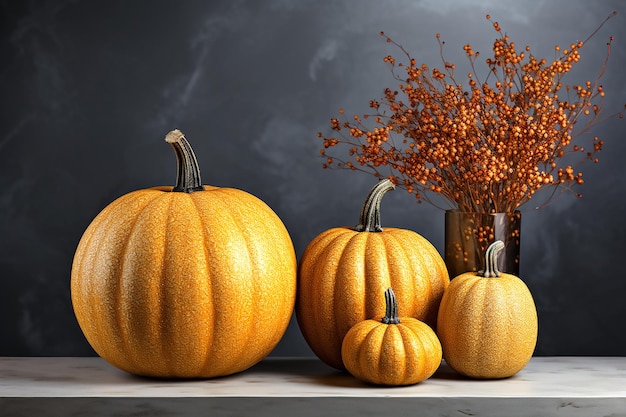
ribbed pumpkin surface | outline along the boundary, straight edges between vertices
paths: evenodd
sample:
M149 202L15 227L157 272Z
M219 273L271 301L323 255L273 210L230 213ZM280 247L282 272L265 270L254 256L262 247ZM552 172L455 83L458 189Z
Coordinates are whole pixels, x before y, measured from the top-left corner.
M206 186L205 190L191 193L171 192L172 187L160 187L132 192L114 201L97 216L85 232L77 248L72 269L71 289L73 306L80 326L89 342L99 355L117 367L135 374L165 377L208 377L231 374L248 368L266 356L280 340L289 322L294 307L296 284L296 259L291 240L283 224L274 212L258 198L239 190Z
M383 232L358 232L349 227L328 229L312 240L305 250L300 261L296 311L299 325L307 342L317 356L328 364L339 369L344 367L341 358L341 347L344 336L352 326L359 322L384 315L385 310L384 293L387 288L394 287L400 309L399 316L416 318L435 326L438 306L449 279L445 264L434 246L425 238L410 230L386 227Z
M366 320L355 325L346 335L343 341L342 358L346 369L357 378L370 383L393 386L414 384L423 381L432 376L441 364L442 354L441 345L434 331L426 324L413 318L402 317L399 324L385 325L379 320Z
M534 351L537 339L538 325L536 308L531 294L524 282L513 275L502 273L499 277L487 278L479 276L475 273L467 273L454 278L451 282L442 299L438 318L437 333L443 346L444 358L449 366L461 374L477 378L502 378L511 376L518 372L528 363Z

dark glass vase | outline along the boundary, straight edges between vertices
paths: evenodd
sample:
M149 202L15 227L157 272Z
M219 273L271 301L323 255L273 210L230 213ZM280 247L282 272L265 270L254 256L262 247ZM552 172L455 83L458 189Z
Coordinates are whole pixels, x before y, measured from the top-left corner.
M496 213L492 214L463 212L456 210L448 210L445 214L445 260L451 279L465 272L476 272L484 269L484 258L487 247L495 241L500 240L506 244L498 260L499 271L519 276L520 233L521 229L521 214L518 210L513 213Z

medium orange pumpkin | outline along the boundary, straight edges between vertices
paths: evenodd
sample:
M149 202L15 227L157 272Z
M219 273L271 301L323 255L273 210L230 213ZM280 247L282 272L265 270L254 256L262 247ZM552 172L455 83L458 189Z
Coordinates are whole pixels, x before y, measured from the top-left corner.
M355 377L369 383L392 386L416 384L432 376L441 364L442 356L442 347L434 331L426 324L412 317L398 317L398 306L394 291L390 288L385 292L386 308L386 314L383 318L366 320L358 323L348 331L342 343L342 360L347 370Z
M77 247L71 271L71 296L76 318L89 343L100 356L117 367L134 374L161 377L213 377L242 371L264 358L278 343L287 327L294 309L296 284L296 257L289 234L278 216L260 199L241 190L202 185L197 160L188 142L179 130L169 132L166 139L174 148L179 163L176 187L159 187L134 191L119 198L106 207L87 228Z
M388 287L396 288L401 316L414 317L434 327L441 298L449 282L449 276L443 260L433 245L426 239L413 231L396 228L382 228L380 224L380 205L383 195L394 187L392 182L386 179L378 182L371 190L363 205L358 226L332 228L321 233L308 244L300 259L296 311L298 322L305 339L315 354L326 363L338 369L344 369L341 357L341 347L344 336L353 325L370 318L381 316L385 310L383 294Z
M513 275L499 272L497 265L497 256L504 247L504 242L496 241L487 248L484 271L461 274L452 280L442 299L438 316L437 332L443 347L444 359L450 367L461 374L475 378L492 379L509 377L520 371L529 361L534 351L537 339L538 323L536 308L530 291L522 280Z

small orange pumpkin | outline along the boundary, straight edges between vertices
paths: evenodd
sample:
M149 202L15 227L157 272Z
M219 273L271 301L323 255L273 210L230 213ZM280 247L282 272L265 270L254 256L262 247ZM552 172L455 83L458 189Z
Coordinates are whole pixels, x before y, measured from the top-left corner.
M313 239L306 248L300 259L296 311L298 322L305 339L313 351L322 361L338 369L344 368L341 356L342 341L349 329L357 323L380 315L385 309L383 302L385 289L395 287L400 307L400 315L419 319L434 327L441 298L450 280L445 263L435 247L426 239L413 231L396 228L382 228L380 222L380 205L383 195L395 186L390 180L385 179L378 182L371 190L362 207L359 225L355 227L339 227L326 230Z
M71 296L76 318L87 340L98 354L116 367L135 374L160 377L210 377L231 374L248 368L269 354L284 334L293 312L296 287L296 256L289 234L280 219L263 201L241 190L202 185L197 160L184 135L176 129L165 138L173 147L179 164L176 187L159 187L134 191L119 198L103 209L87 228L77 247L71 271Z
M513 275L499 272L497 265L497 256L504 247L504 242L496 241L486 250L485 271L464 273L453 279L444 294L438 315L437 333L443 346L444 359L451 368L464 375L475 378L492 379L509 377L517 373L530 361L536 345L538 328L537 313L533 298L528 288L522 280Z
M442 358L442 347L434 331L426 324L412 317L397 317L398 306L394 291L390 288L385 292L386 306L386 313L384 317L374 320L366 320L358 323L349 330L342 343L342 360L347 370L355 377L369 383L392 386L416 384L429 378L440 366Z

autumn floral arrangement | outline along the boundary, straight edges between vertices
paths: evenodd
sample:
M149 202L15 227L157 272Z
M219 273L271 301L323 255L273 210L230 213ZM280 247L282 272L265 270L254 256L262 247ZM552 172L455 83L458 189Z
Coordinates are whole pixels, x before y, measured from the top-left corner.
M546 202L565 191L575 192L574 187L584 182L578 165L586 160L598 163L597 154L603 147L603 141L594 135L587 146L580 145L575 138L589 133L591 128L609 117L601 117L605 92L600 82L609 58L612 36L607 43L607 52L594 80L578 85L564 85L563 80L581 58L581 49L616 12L613 12L586 40L573 43L566 48L556 47L553 61L534 56L529 45L520 50L499 25L487 15L497 34L492 50L494 55L486 59L487 71L482 80L477 69L480 53L468 44L463 47L472 69L460 82L455 73L456 66L444 59L443 49L445 42L437 35L443 65L441 69L418 64L403 47L381 32L386 41L396 46L408 61L403 64L390 55L383 57L400 86L386 89L381 100L370 100L371 113L347 119L342 108L340 118L331 118L332 136L317 134L323 141L324 168L337 167L368 172L380 178L386 177L415 196L419 202L426 201L437 205L431 197L435 194L441 195L460 211L480 213L511 213L532 198L538 190L552 188L545 198ZM346 146L350 159L344 159L330 154L330 148Z

